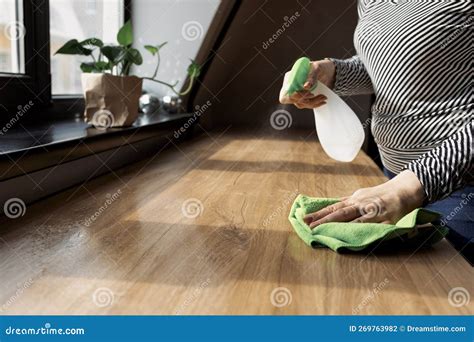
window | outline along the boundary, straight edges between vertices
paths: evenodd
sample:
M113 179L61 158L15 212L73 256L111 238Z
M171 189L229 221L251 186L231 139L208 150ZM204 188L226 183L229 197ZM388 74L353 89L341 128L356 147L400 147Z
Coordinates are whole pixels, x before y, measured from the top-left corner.
M0 72L9 73L24 73L24 44L25 28L23 22L23 2L16 0L0 0Z
M49 62L49 42L47 34L48 20L47 1L27 0L0 0L0 119L5 119L4 114L19 106L32 101L38 106L48 104L50 99Z
M136 48L140 49L144 57L144 63L133 71L140 75L149 75L153 74L156 63L143 48L143 44L160 44L164 42L169 42L161 51L162 63L157 77L170 83L178 82L178 89L182 86L186 78L186 69L189 63L189 59L194 59L203 43L212 20L221 4L222 0L194 0L190 1L148 0L132 0L132 16L136 38L135 42ZM161 97L172 93L168 87L146 80L144 84L144 89Z
M54 117L68 115L73 106L81 106L81 102L76 100L83 95L80 79L80 68L83 58L69 55L53 55L69 39L99 38L107 44L116 44L116 34L125 21L129 19L132 12L135 37L133 45L143 53L144 63L131 71L138 76L152 76L156 68L157 60L144 49L144 45L149 44L153 45L168 42L161 55L162 62L158 74L158 78L171 84L180 81L177 90L185 81L190 58L197 58L197 62L203 65L202 76L213 57L212 49L222 38L219 32L230 14L235 12L238 2L234 0L225 1L217 0L195 0L189 1L170 0L0 0L0 122L13 115L18 107L33 100L34 106L33 112L42 115L46 112ZM161 97L170 92L169 88L158 83L146 80L144 89ZM216 15L220 17L214 22L213 33L206 35ZM52 94L65 96L52 97Z
M119 29L124 23L124 0L85 0L81 1L61 0L50 0L50 40L51 60L52 82L52 91L53 95L76 95L82 93L81 87L79 65L88 58L82 58L77 56L53 55L67 40L76 39L80 40L93 37L99 38L106 43L116 43L116 34Z

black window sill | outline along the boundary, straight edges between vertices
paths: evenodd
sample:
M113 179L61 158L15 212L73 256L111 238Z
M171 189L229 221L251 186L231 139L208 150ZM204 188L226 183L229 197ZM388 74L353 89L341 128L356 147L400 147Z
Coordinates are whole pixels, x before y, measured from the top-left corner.
M121 128L97 129L83 122L82 118L79 114L72 118L56 119L39 123L24 122L20 120L12 125L9 129L0 136L0 182L5 180L84 157L92 154L101 152L124 145L159 136L165 138L173 135L173 132L183 126L193 114L168 114L164 112L159 113L151 115L140 114L139 118L132 126Z

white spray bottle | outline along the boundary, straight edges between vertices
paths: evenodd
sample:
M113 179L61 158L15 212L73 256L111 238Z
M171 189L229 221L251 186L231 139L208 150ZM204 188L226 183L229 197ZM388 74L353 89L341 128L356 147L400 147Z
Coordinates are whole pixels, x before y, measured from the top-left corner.
M316 86L310 91L314 94L321 94L326 96L327 100L325 105L314 109L314 113L316 129L319 140L323 149L329 157L338 161L345 162L350 162L356 157L363 143L365 136L364 130L360 121L357 116L347 104L337 95L321 82L317 82ZM302 90L308 76L311 67L309 58L303 57L296 61L291 71L286 74L282 91L287 96Z

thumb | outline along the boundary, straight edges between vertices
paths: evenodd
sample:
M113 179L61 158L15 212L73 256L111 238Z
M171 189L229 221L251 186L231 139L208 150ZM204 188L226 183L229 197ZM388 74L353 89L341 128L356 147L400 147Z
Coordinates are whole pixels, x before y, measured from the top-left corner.
M316 83L317 82L318 70L318 64L315 62L311 62L310 72L309 72L307 80L303 86L305 90L311 90Z

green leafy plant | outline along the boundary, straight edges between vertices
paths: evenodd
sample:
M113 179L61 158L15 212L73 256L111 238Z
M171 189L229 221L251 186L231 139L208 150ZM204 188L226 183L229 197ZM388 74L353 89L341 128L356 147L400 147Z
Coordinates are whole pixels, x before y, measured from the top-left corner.
M132 47L133 43L133 30L131 21L127 21L119 31L117 35L117 41L118 45L105 45L99 38L89 38L82 41L75 39L70 40L63 45L55 54L90 56L91 61L81 63L80 68L85 73L109 73L118 76L129 76L132 65L139 65L143 64L143 59L142 55L138 49ZM156 79L161 62L160 51L168 42L157 45L145 45L144 47L156 60L156 66L152 76L143 78L167 86L178 95L186 95L192 88L194 82L200 73L200 67L196 62L192 60L187 70L189 81L188 85L184 91L180 92L175 89L178 83L171 84L167 82Z

